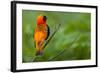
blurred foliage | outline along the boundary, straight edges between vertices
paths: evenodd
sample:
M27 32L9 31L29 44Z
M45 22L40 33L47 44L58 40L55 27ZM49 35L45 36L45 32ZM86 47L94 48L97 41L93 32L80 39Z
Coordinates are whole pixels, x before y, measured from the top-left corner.
M70 12L61 12L45 11L41 11L27 10L23 10L22 13L22 60L24 63L27 62L37 62L48 61L48 59L52 58L52 57L57 55L57 54L65 49L66 49L63 53L56 57L57 58L52 59L52 61L56 61L73 60L81 60L90 59L91 57L91 40L91 24L90 22L91 18L91 14L89 13ZM33 34L34 36L34 31L36 24L36 19L38 15L40 15L41 14L47 16L47 24L49 25L50 29L50 35L51 35L54 29L54 26L58 26L56 25L61 24L61 26L50 42L49 42L47 46L44 50L44 52L42 56L41 56L36 57L35 55L36 51L34 43ZM77 40L73 42L74 41L77 37ZM71 44L72 43L74 44ZM72 48L69 48L70 47Z

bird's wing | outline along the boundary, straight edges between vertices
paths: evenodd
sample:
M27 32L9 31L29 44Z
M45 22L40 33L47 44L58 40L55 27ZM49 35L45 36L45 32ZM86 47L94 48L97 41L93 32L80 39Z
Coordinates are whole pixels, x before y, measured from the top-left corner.
M47 36L45 40L47 40L50 34L50 29L48 25L47 26L47 30L46 28Z

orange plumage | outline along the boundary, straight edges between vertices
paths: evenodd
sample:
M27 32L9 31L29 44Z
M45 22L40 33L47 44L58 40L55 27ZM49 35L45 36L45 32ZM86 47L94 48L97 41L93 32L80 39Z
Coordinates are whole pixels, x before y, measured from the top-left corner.
M39 15L37 18L37 23L34 34L34 39L36 46L36 55L42 55L43 53L43 49L42 48L43 44L48 37L49 35L49 28L47 24L46 25L46 20L47 20L46 16Z

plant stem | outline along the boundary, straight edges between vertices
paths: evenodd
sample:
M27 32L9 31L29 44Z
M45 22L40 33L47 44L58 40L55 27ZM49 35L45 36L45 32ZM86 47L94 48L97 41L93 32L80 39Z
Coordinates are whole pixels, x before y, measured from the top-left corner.
M66 48L60 52L56 55L51 58L48 59L48 61L51 61L64 53L67 48ZM72 48L72 45L77 41L79 37L76 37L69 47L70 48ZM78 34L78 36L79 36L79 35Z

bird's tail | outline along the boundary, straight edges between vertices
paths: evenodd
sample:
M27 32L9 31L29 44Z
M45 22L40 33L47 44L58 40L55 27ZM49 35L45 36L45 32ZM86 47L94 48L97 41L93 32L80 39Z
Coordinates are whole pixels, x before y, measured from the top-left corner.
M43 55L43 51L39 50L37 51L36 52L36 56L39 56Z
M36 45L36 56L42 55L43 54L42 43L41 42L37 42Z

